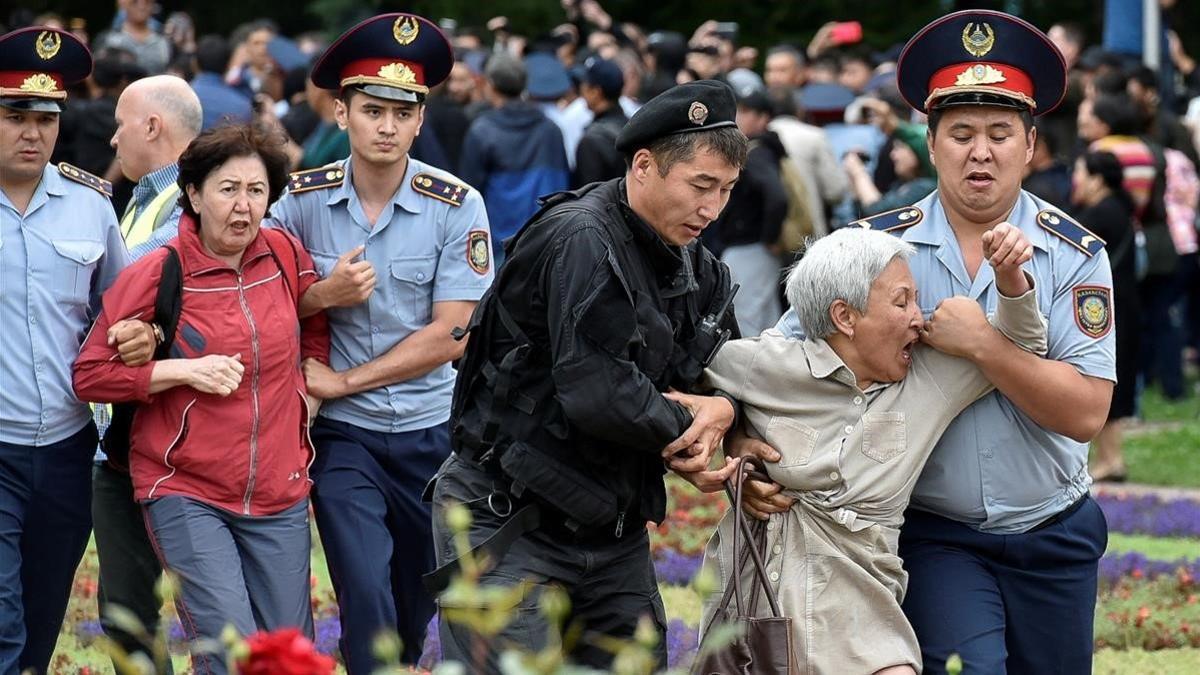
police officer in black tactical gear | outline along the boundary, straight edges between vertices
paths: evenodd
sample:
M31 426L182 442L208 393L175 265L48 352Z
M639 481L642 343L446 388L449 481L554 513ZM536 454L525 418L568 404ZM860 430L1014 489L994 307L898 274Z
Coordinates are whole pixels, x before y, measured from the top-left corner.
M651 620L659 635L656 657L666 666L664 611L651 560L645 523L663 521L666 502L663 475L668 467L691 480L707 467L718 441L736 418L735 403L719 391L707 396L689 393L711 355L736 328L728 269L696 240L702 230L718 217L747 157L747 140L735 126L736 100L727 85L709 80L677 86L647 103L622 130L616 141L629 166L624 177L549 196L538 213L505 245L508 260L471 320L467 351L459 365L451 421L454 451L433 482L434 524L439 567L426 581L440 591L457 571L457 554L444 519L447 506L464 502L472 513L470 540L476 557L490 561L483 584L532 584L508 627L487 646L487 672L496 672L498 652L512 644L536 650L546 646L550 627L538 609L539 593L551 584L565 588L572 605L566 624L583 628L568 657L577 664L607 669L613 657L597 637L631 638L641 616ZM447 622L444 611L440 633L445 657L475 666L480 638L466 626ZM730 459L723 468L705 473L707 480L719 480L736 468ZM459 601L442 595L442 607Z

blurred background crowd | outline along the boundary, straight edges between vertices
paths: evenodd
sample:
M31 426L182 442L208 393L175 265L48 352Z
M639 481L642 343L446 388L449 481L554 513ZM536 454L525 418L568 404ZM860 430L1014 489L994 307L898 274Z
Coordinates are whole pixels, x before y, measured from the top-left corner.
M1047 32L1069 66L1070 90L1058 110L1041 118L1025 188L1070 213L1106 240L1116 288L1119 372L1127 390L1114 398L1113 420L1135 415L1137 391L1155 381L1171 400L1189 396L1184 371L1196 363L1200 337L1200 263L1197 208L1200 135L1200 70L1196 63L1200 9L1183 0L1106 0L1102 2L916 2L900 16L891 2L833 3L688 3L687 11L615 0L516 0L496 3L411 3L403 8L436 18L454 44L456 59L450 79L430 96L413 156L455 173L483 194L496 241L512 235L536 208L536 196L624 174L624 163L612 144L618 131L641 103L679 82L708 78L726 81L738 97L738 126L752 141L751 157L724 213L703 235L707 245L724 258L743 285L779 289L778 276L804 241L870 215L912 204L936 187L924 123L900 97L893 76L904 38L938 13L981 5L1022 15ZM347 135L334 121L333 93L314 87L307 77L314 57L357 18L401 8L384 3L317 0L288 13L232 24L263 3L182 3L118 0L112 9L62 0L40 14L35 1L0 18L6 31L34 24L58 25L84 38L95 54L95 71L65 110L55 156L114 182L116 211L121 214L134 186L124 179L111 147L116 101L125 85L148 74L171 73L189 81L202 103L205 129L226 120L277 125L287 132L292 169L314 168L349 156ZM773 326L783 303L770 290L737 298L743 334ZM1096 474L1119 475L1119 428L1100 438ZM702 18L720 5L720 20Z

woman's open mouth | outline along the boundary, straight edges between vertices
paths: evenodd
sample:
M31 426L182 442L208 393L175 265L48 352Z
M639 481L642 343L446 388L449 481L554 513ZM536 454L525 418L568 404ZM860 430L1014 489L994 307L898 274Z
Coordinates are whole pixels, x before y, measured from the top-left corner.
M912 361L912 353L915 348L919 338L914 338L901 349L901 361L907 366L911 365Z

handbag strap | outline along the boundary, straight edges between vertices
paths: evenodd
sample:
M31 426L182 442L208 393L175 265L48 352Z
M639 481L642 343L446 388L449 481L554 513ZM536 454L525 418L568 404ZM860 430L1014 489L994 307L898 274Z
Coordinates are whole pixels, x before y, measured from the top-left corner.
M776 594L768 579L765 563L759 543L754 540L753 533L745 518L741 491L748 473L760 468L752 458L745 458L739 468L736 494L737 502L735 509L735 518L746 539L746 545L755 567L756 573L769 604L774 617L779 618L783 617ZM765 525L764 529L760 530L765 536Z
M742 490L747 474L759 474L762 470L752 458L743 458L735 475L726 481L725 490L731 501L734 513L733 554L734 565L732 570L730 583L726 583L726 590L712 622L727 611L731 599L735 602L739 616L746 616L742 602L741 573L748 562L754 565L755 575L759 585L766 596L774 617L782 618L777 596L768 579L759 543L755 541L753 529L746 521L742 503ZM752 612L756 612L758 592L756 588L752 600ZM758 529L765 539L765 528L760 525ZM743 548L742 536L745 540Z

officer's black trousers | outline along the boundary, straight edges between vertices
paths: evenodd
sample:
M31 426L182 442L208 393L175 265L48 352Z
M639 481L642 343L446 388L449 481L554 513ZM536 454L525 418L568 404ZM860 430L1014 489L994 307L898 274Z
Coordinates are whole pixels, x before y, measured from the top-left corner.
M518 538L497 565L483 576L482 583L514 586L523 580L531 584L507 628L494 640L480 647L481 638L464 625L449 623L442 611L440 633L444 659L462 662L470 673L497 673L497 656L512 645L534 652L547 647L552 627L539 608L540 594L553 584L567 591L572 606L564 626L579 625L583 630L581 639L571 647L569 658L573 663L608 670L614 654L596 644L599 635L631 639L640 617L648 617L659 634L654 654L661 668L666 668L665 613L655 578L646 530L639 524L631 524L618 539L609 531L585 537L572 536L557 522L556 510L544 509L543 526ZM444 519L446 507L453 502L470 503L472 516L470 535L472 547L480 544L506 520L488 510L487 499L497 481L480 469L452 456L440 471L433 497L434 533L439 567L458 556Z

